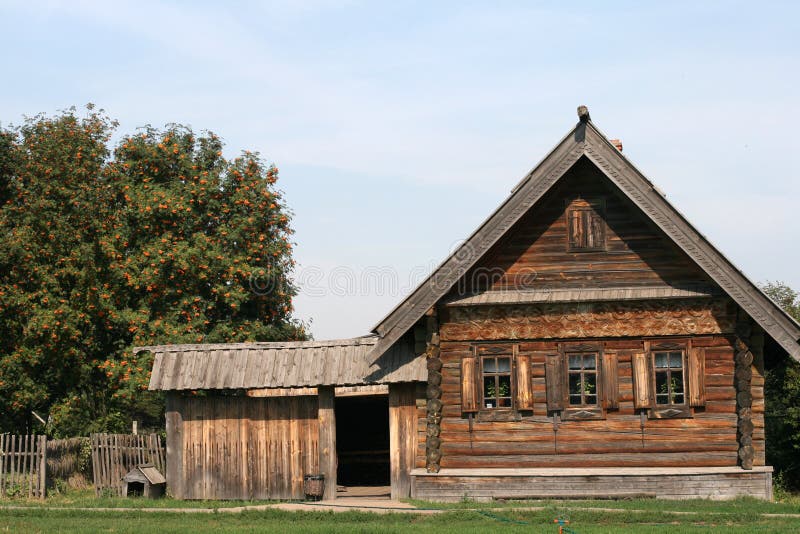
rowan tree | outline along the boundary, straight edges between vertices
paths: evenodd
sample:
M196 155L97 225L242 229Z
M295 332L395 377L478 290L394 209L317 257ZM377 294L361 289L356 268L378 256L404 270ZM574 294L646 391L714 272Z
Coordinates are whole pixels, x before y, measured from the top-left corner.
M0 416L0 430L21 431L35 424L31 412L51 416L47 431L54 435L76 435L99 430L122 431L135 419L159 426L163 402L146 389L152 363L148 352L134 357L131 347L157 344L305 339L304 325L292 318L292 298L296 291L289 278L293 269L290 214L276 186L278 171L251 152L229 161L222 154L222 141L212 133L197 136L187 127L172 125L162 130L149 127L123 138L112 151L108 146L117 124L90 107L84 118L71 109L54 117L36 116L0 134L0 233L0 403L8 408Z

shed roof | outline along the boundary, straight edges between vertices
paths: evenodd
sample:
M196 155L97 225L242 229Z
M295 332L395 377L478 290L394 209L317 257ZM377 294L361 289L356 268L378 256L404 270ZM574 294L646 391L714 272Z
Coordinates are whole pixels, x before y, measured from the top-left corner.
M254 343L168 345L139 347L133 352L149 351L155 355L149 390L237 389L339 386L424 381L427 377L424 357L415 357L411 343L396 343L377 360L368 356L378 339L373 336L339 340Z
M684 252L782 347L796 360L800 361L800 325L765 294L736 267L667 200L662 192L633 165L589 119L587 112L581 120L556 146L512 191L509 197L480 225L477 230L416 288L372 329L381 338L373 350L373 357L378 358L417 323L430 308L436 305L467 272L558 182L579 159L587 158L637 207Z

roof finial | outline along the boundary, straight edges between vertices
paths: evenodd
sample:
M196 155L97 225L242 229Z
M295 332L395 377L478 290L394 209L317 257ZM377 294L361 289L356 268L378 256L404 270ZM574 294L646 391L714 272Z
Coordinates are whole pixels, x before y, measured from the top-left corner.
M581 122L587 122L591 120L590 117L588 107L584 105L580 105L577 109L578 116Z

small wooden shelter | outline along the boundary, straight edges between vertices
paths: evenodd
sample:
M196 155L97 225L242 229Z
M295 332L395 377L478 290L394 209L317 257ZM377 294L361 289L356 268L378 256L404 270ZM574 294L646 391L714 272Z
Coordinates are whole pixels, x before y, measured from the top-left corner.
M123 477L124 487L124 491L123 495L128 497L141 495L146 498L157 498L161 497L165 494L166 480L164 476L151 464L141 464L131 470Z
M800 326L729 262L595 126L584 108L576 125L458 250L374 328L371 336L339 341L143 347L156 355L150 388L167 391L167 481L179 498L301 498L304 474L324 473L327 499L335 496L336 483L364 483L359 473L385 473L393 496L441 500L540 497L652 495L665 498L698 497L771 496L771 468L765 463L764 406L764 361L785 354L800 360Z

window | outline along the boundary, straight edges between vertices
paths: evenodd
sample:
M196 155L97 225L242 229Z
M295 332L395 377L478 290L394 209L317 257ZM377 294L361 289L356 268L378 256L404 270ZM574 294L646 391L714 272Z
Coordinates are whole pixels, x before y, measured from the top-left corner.
M605 225L603 220L604 204L603 200L588 201L579 199L570 203L566 211L568 239L568 251L601 251L606 249L605 234Z
M568 370L568 406L596 406L599 404L598 399L598 387L597 354L593 353L590 354L567 354Z
M706 403L705 382L705 347L694 347L691 340L655 340L645 342L645 352L636 352L631 355L634 399L634 408L646 410L650 418L688 418L693 416L693 408L703 409Z
M653 353L653 357L655 385L655 405L685 405L686 393L684 373L684 352L675 350L677 351L658 351Z
M601 342L566 342L560 344L559 353L545 356L545 379L547 406L548 412L558 412L563 420L596 420L604 418L607 410L615 410L619 408L619 390L616 351L604 351Z
M534 404L532 368L533 368L533 354L520 354L518 344L508 343L480 343L472 346L470 354L461 356L461 414L477 414L478 420L489 421L510 421L519 420L523 413L532 412Z
M483 407L488 408L512 408L512 401L511 356L483 356L481 359L482 368L483 400Z

